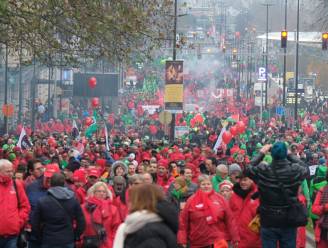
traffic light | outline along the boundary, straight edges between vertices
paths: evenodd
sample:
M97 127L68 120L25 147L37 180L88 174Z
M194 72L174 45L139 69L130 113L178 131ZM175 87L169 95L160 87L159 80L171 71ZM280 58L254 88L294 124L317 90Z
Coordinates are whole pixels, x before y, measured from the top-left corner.
M288 32L284 30L285 31L281 31L281 48L287 48L287 42L288 36Z
M323 33L322 36L322 50L327 50L328 37L328 33Z

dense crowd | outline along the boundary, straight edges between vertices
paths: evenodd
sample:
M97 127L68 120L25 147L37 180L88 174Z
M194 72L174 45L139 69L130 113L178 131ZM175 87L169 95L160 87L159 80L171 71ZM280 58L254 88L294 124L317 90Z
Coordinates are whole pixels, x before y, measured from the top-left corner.
M0 247L25 247L25 237L30 248L85 247L138 247L188 247L195 248L216 247L242 247L246 248L271 247L306 247L306 232L314 229L317 247L328 247L328 201L327 168L328 162L327 104L318 101L316 111L307 108L299 114L298 127L287 125L288 119L265 112L262 122L252 102L242 98L242 103L232 104L228 102L212 105L213 110L189 112L176 115L176 126L188 126L189 132L178 137L173 141L168 139L168 134L159 118L160 108L150 113L141 108L141 99L131 96L122 100L126 107L121 114L106 114L99 108L77 114L81 119L52 120L45 122L37 121L34 133L29 125L19 125L14 133L0 136L0 220ZM25 145L21 144L18 138L22 131L26 131ZM306 230L307 212L310 220Z

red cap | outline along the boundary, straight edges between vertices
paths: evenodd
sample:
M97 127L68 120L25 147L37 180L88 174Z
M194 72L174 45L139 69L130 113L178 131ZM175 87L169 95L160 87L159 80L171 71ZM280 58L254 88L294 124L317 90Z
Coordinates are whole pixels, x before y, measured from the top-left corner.
M158 167L160 167L161 166L166 168L167 170L169 163L169 161L165 159L162 159L158 161Z
M54 163L52 164L48 164L45 168L44 177L45 177L49 178L53 176L54 173L59 173L60 171L58 164Z
M145 160L150 161L151 157L150 156L147 152L143 152L142 155L142 160L145 161Z
M84 169L80 169L76 170L73 174L73 179L75 182L79 182L86 183L86 173Z
M219 189L220 191L225 187L229 187L227 188L232 189L233 185L232 183L226 180L224 181L223 182L219 184Z
M89 177L92 176L99 178L100 174L99 176L99 170L95 168L92 168L88 170L88 175Z

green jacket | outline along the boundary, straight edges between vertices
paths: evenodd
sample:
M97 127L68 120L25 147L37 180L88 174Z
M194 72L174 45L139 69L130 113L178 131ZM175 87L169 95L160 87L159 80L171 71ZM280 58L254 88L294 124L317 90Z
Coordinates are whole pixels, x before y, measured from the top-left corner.
M228 180L230 181L229 177L228 176L224 178L220 177L222 176L216 175L214 177L213 175L212 181L213 189L217 192L219 192L219 184L223 182L224 180Z

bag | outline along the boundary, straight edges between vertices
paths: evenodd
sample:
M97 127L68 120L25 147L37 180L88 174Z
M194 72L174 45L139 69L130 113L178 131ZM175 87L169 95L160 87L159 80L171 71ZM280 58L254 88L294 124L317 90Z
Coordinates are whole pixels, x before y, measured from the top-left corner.
M82 247L85 248L99 248L101 244L99 239L98 236L85 236L83 239L83 243Z
M258 213L251 221L248 226L249 229L253 232L257 234L261 233L260 232L261 223L260 222L260 217Z
M278 182L279 187L282 191L284 197L288 204L286 223L287 228L288 227L295 227L306 226L308 222L308 212L305 206L300 202L296 199L296 201L292 201L285 188L283 183L279 180L274 163L272 163L272 168L275 176Z
M27 232L23 229L22 229L19 234L17 240L16 244L17 248L27 248ZM16 194L17 201L18 205L18 209L20 209L20 200L19 196L15 179L13 179L13 184Z

